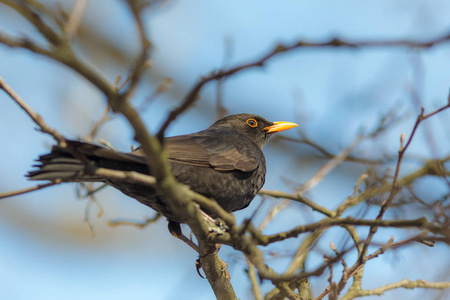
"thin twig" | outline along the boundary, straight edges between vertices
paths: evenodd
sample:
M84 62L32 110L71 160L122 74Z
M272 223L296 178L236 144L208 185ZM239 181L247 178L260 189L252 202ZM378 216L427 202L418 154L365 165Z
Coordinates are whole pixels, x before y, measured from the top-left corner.
M102 125L106 122L111 119L111 116L109 116L110 108L110 107L108 104L107 106L99 120L96 122L95 123L91 131L85 139L88 142L92 142L92 141L95 137L97 135L98 131Z
M29 188L25 188L20 190L12 191L10 192L0 193L0 199L2 199L27 193L45 188L62 183L62 181L54 181L56 182L52 182L44 184L40 184Z
M258 230L263 230L273 219L279 212L290 205L290 201L286 200L283 200L277 205L272 208L267 214L263 220L258 227Z
M110 169L100 168L95 169L95 174L100 176L106 179L117 180L145 185L148 186L154 186L156 183L156 179L152 176L147 175L133 171L118 171Z
M151 45L150 41L147 38L147 34L146 27L143 22L142 15L142 9L139 5L138 1L127 0L129 1L126 1L133 15L135 22L137 26L139 39L140 43L140 49L139 53L134 62L134 65L130 73L126 82L129 82L128 86L126 90L123 94L123 98L127 98L132 95L143 73L151 64L148 62L150 53ZM122 86L126 84L123 82Z
M191 106L196 100L200 91L204 85L211 81L219 80L231 75L233 75L241 71L256 67L263 67L267 61L280 54L302 48L309 47L319 48L326 47L347 47L351 48L372 47L399 47L422 48L429 48L433 46L450 40L450 34L449 34L423 42L408 40L376 41L367 41L353 42L336 39L332 39L326 42L318 42L320 43L302 41L298 41L290 45L286 45L278 44L270 51L255 61L242 65L225 70L220 70L208 76L203 78L198 82L194 86L184 99L181 105L171 111L166 120L161 127L157 135L160 140L164 137L165 130L167 129L171 122L175 120L178 116Z
M76 32L78 29L84 14L89 3L89 0L76 0L74 4L70 13L69 18L64 28L66 36L69 40L73 38L75 36Z
M428 221L426 218L422 218L409 220L373 220L355 219L351 217L341 218L333 217L335 218L325 218L318 222L304 225L300 225L292 229L272 235L262 235L258 236L260 240L260 245L267 245L271 243L282 241L286 239L296 237L301 234L335 226L345 226L349 225L358 226L370 226L400 228L422 228L438 234L446 235L448 232L448 227L437 225Z
M312 177L299 188L296 190L296 194L302 194L309 190L319 183L321 179L325 176L335 168L342 162L346 159L351 152L364 138L363 136L359 137L346 148L343 150L336 156L323 165Z
M310 207L314 210L319 212L327 216L331 217L335 215L336 214L332 211L328 209L317 204L303 196L299 195L294 195L286 193L279 191L274 191L260 190L259 193L260 195L264 195L276 198L281 198L293 200L301 203L306 205Z
M157 222L162 216L161 214L157 213L156 213L154 217L150 218L145 218L144 221L132 221L116 220L112 220L108 221L108 225L112 227L122 226L125 225L130 226L134 226L139 228L142 229L149 225L150 224Z
M37 29L48 42L54 45L61 44L62 41L60 36L48 25L44 22L40 15L36 12L28 5L25 5L19 2L21 1L5 0L0 0L0 2L10 7L20 14Z
M11 98L14 101L25 111L40 128L40 132L41 131L50 135L56 140L60 148L65 148L67 144L65 138L55 130L49 127L45 122L42 117L38 114L9 86L8 86L1 76L0 78L0 89L3 89Z
M255 267L247 258L248 270L248 274L251 284L253 293L255 300L263 300L263 296L260 289L256 275L255 268Z
M405 145L404 142L404 134L402 133L400 140L400 148L397 163L390 193L386 201L382 205L378 214L375 220L381 220L383 217L389 206L392 202L399 189L398 183L400 170L404 155L410 144L413 138L420 123L430 117L450 107L450 95L449 93L448 104L424 116L424 108L422 108L421 112L418 116L415 123L411 133ZM372 241L373 237L377 231L377 226L372 226L366 239L364 243L363 250L359 258L361 264L367 252L368 247Z
M419 280L411 281L407 279L400 280L401 281L383 286L379 288L368 290L360 290L356 295L352 295L353 297L357 296L358 297L374 295L383 295L387 291L394 289L401 288L413 289L414 288L438 289L443 289L450 288L450 282L428 282L424 280Z

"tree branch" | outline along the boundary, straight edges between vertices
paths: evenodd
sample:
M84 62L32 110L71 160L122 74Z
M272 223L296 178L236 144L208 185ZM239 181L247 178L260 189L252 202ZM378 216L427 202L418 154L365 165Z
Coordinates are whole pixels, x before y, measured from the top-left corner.
M61 181L59 182L52 182L44 184L40 184L33 187L23 189L9 192L0 193L0 199L6 198L19 195L28 193L34 191L46 188L51 186L56 185L61 183Z
M420 48L429 48L435 45L447 42L450 38L450 33L443 36L423 42L408 40L376 41L365 41L353 42L342 40L335 38L325 42L316 42L298 41L290 45L286 45L278 44L270 51L255 61L228 69L215 72L208 76L203 78L198 82L194 86L184 99L181 105L171 111L166 120L161 127L157 135L160 140L163 138L165 131L173 121L196 101L198 94L205 84L211 81L219 80L245 70L256 67L263 67L267 61L268 61L282 53L288 52L302 48L343 47L353 48L372 47L397 47Z
M342 298L342 300L349 300L358 297L368 296L375 295L383 295L387 291L399 288L414 289L414 288L437 289L441 289L450 288L450 282L428 282L423 280L419 280L411 281L407 279L400 280L401 281L383 286L379 288L367 290L362 290L355 292L347 297Z
M0 89L4 90L10 97L13 100L26 112L39 127L40 131L41 131L50 135L56 140L58 144L61 148L65 148L67 144L65 138L55 130L47 125L41 116L38 114L16 93L14 91L11 87L7 85L5 81L0 76Z

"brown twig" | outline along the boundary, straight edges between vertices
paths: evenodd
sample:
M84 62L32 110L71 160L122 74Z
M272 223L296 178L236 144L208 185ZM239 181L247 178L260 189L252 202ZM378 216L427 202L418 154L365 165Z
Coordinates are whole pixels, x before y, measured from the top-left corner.
M299 270L305 270L305 263L308 256L309 250L313 245L317 243L325 230L326 229L318 229L305 238L298 248L289 266L285 272L285 274L293 275Z
M367 290L362 290L356 291L350 295L342 298L342 300L348 300L353 299L357 297L369 296L374 295L383 295L387 291L399 288L403 288L412 289L416 288L437 289L443 289L450 288L450 282L428 282L424 280L419 280L411 281L407 279L400 280L401 281L383 286L379 288Z
M255 267L247 258L248 270L248 274L251 284L253 293L255 300L263 300L263 298L258 282L256 275L255 268Z
M105 122L106 122L111 119L111 116L109 116L110 108L110 107L108 104L107 106L99 120L96 122L95 123L92 129L85 139L88 142L92 142L93 138L94 139L98 132L101 126L105 124Z
M60 182L62 181L58 181L56 182L52 182L44 184L40 184L32 187L18 190L9 192L0 193L0 199L2 199L19 195L28 193L34 191L49 187L55 185L62 183Z
M317 230L337 226L345 226L349 225L356 226L370 226L400 228L419 228L426 229L437 234L448 235L448 228L431 223L424 218L409 220L369 220L355 219L351 217L339 218L333 217L335 218L325 218L318 222L305 225L301 225L289 230L280 233L269 235L258 235L260 245L267 245L271 243L282 241L286 239L296 237L303 233L310 232L314 232Z
M417 118L413 128L405 145L404 142L405 136L403 132L400 139L400 148L398 156L398 159L395 171L391 190L387 199L382 205L378 214L375 220L381 220L389 206L392 202L395 196L399 192L399 187L398 183L400 170L404 155L410 144L413 138L420 123L430 117L450 107L450 95L449 93L448 101L447 105L444 106L426 115L424 113L424 108L421 109L421 112ZM366 239L364 243L363 251L361 253L359 259L361 264L366 254L367 249L371 242L373 237L377 231L377 226L372 226Z
M141 8L136 1L129 0L128 3L135 19L138 29L141 42L141 50L134 64L126 90L120 93L102 76L91 67L81 62L73 51L69 40L64 31L57 33L44 23L42 23L39 15L37 21L29 20L46 38L50 44L49 50L38 46L33 42L27 39L18 40L0 34L0 42L11 47L18 47L28 49L36 53L44 55L67 66L84 77L104 94L112 110L123 115L134 130L136 140L140 143L155 177L146 177L136 173L115 173L110 170L97 170L98 174L132 182L144 184L154 184L155 189L159 192L170 210L186 219L188 224L196 235L199 241L199 247L203 269L209 270L208 279L214 278L214 284L210 283L215 293L226 292L231 298L236 298L232 286L227 278L214 273L218 269L213 267L218 261L217 255L209 255L209 242L203 239L209 229L198 208L186 194L187 189L178 184L171 173L170 167L159 141L149 134L144 123L135 109L129 104L129 99L138 83L145 69L150 45L146 38L145 29L141 17ZM27 16L30 9L19 6L12 2L13 8ZM75 152L73 154L84 162L83 157L78 157ZM11 1L5 0L0 0L2 3Z
M134 91L143 73L150 65L148 62L150 53L151 45L150 41L147 38L146 26L144 25L142 17L142 9L139 5L138 1L128 0L127 3L133 15L135 22L137 26L140 43L140 51L134 62L134 66L131 71L128 77L128 86L126 90L123 94L123 98L128 98ZM125 85L125 83L122 84Z
M64 28L65 34L66 36L69 40L73 38L76 33L78 29L84 14L89 2L89 0L76 0L73 6L68 19L67 23L66 23Z
M152 176L147 175L133 171L118 171L110 169L100 168L95 169L95 174L100 176L103 178L113 180L117 180L145 185L146 186L155 186L157 180Z
M6 82L0 76L0 89L4 90L10 97L14 101L25 111L40 128L40 132L41 131L50 135L53 137L61 148L65 148L67 144L65 138L54 129L48 126L40 115L35 112L12 88L6 84Z
M0 2L10 7L20 14L37 29L48 42L55 45L60 44L62 42L61 38L50 26L46 24L38 13L33 10L31 6L19 2L21 1L5 0L0 0Z
M326 158L333 159L336 155L330 152L321 146L317 144L305 136L299 139L286 136L279 134L281 135L274 136L273 139L278 139L285 140L291 142L303 144L310 146L320 152L322 158ZM347 162L352 162L365 164L372 165L377 165L386 162L390 160L389 158L385 159L367 159L350 155L349 155L343 160Z
M264 218L263 220L258 227L258 230L262 230L266 227L268 223L270 223L277 214L282 210L290 205L290 201L286 200L283 200L277 205L272 208Z
M306 182L302 186L296 190L296 194L300 194L304 193L312 188L319 183L321 179L322 179L342 162L346 159L351 152L364 138L363 136L359 137L337 155L327 162Z
M171 111L168 117L161 127L157 135L160 140L164 137L165 130L166 130L172 121L173 121L196 101L198 94L204 85L212 81L219 80L245 70L256 67L263 67L267 61L280 54L301 48L310 47L347 47L351 48L372 47L400 47L423 48L429 48L433 46L450 40L450 34L449 34L424 42L419 42L408 40L378 41L369 41L351 42L338 39L332 39L326 42L316 43L314 42L298 41L290 45L277 44L271 51L255 61L242 65L225 70L220 70L208 76L203 78L197 83L194 86L184 99L181 105Z
M150 103L156 99L159 96L164 93L171 88L173 81L172 79L167 77L162 80L161 80L152 93L152 94L147 97L146 98L139 107L138 111L142 112L146 110Z
M89 228L92 235L94 235L94 228L91 222L90 217L90 210L91 204L96 204L99 210L97 217L101 217L102 213L103 215L103 210L100 204L97 200L94 193L91 191L89 192L88 193L88 201L85 208L84 220L87 224Z
M142 25L140 7L128 1L136 20L141 40L141 50L130 73L127 89L121 93L115 89L102 77L86 65L80 62L72 51L65 35L52 30L47 24L43 22L41 17L30 9L25 9L8 0L0 0L3 3L9 3L18 10L44 35L51 45L50 51L38 46L26 39L21 40L13 39L0 35L0 42L13 47L26 48L61 62L78 72L86 78L104 93L114 111L122 113L127 119L135 131L136 138L142 145L149 163L154 171L155 177L147 176L130 172L123 172L115 173L110 170L97 170L99 174L108 178L133 182L153 186L163 195L168 207L177 213L186 216L189 224L199 240L202 263L214 278L207 276L216 294L223 291L231 299L236 298L228 280L222 276L222 270L216 253L211 254L206 251L212 242L207 239L210 228L202 219L198 206L193 204L193 201L212 209L230 226L229 231L220 238L237 249L245 253L246 257L255 265L261 278L270 278L281 292L292 299L297 298L291 287L287 284L287 280L322 274L330 264L326 264L309 273L293 276L280 276L265 265L262 253L258 248L255 241L236 225L235 219L222 209L214 202L190 191L185 187L176 183L171 173L160 144L155 138L149 135L137 112L129 103L129 98L145 70L143 66L147 60L150 45L146 39L145 29ZM255 62L215 73L201 80L186 97L180 107L171 112L168 118L158 133L158 138L162 138L165 130L175 118L190 106L195 100L202 87L207 83L214 80L219 80L248 68L262 66L270 59L280 53L303 47L368 47L398 46L405 47L429 47L448 40L449 35L424 43L406 41L350 43L335 39L325 43L314 43L298 42L290 46L279 45L271 52ZM326 222L307 225L311 231L319 232L322 226L342 226L348 229L351 225L374 226L382 226L401 225L382 220L373 221L337 219L336 223ZM330 217L335 217L336 213L313 203L305 197L289 196ZM417 226L440 232L442 228L426 221L417 222ZM354 197L350 204L354 205L371 195L367 192ZM402 185L397 173L394 182L390 187L385 186L382 188L395 188ZM338 254L333 262L341 259ZM360 269L355 268L350 276ZM250 223L245 229L252 228Z
M335 215L336 214L332 211L328 209L317 204L303 196L290 194L279 191L274 191L260 190L259 193L260 195L264 195L276 198L281 198L293 200L301 203L306 205L310 207L314 210L319 212L327 216L331 217Z
M108 225L112 227L122 226L123 225L139 227L137 228L142 229L144 228L150 224L157 222L162 216L161 214L157 213L156 213L154 217L150 218L145 218L144 221L132 221L116 220L112 220L108 221Z

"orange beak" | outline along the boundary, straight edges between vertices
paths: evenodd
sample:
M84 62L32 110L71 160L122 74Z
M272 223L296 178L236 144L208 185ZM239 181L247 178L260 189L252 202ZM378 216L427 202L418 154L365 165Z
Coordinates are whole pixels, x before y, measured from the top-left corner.
M275 124L264 128L265 131L267 131L267 133L273 133L282 131L290 129L298 126L296 123L280 121L272 123Z

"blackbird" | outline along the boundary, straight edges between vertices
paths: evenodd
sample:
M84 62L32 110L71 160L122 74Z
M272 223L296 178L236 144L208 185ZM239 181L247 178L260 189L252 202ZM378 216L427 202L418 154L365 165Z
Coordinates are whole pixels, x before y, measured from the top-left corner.
M190 134L165 138L163 142L164 147L167 152L172 171L177 181L189 186L191 190L215 200L226 212L233 212L247 207L264 184L266 171L266 164L262 149L263 145L273 133L299 126L290 122L270 122L259 116L250 114L235 114L219 120L205 130ZM140 147L129 153L122 153L92 144L74 141L67 141L69 146L65 148L53 147L51 153L39 157L36 170L31 171L26 175L31 180L44 180L70 182L104 182L116 188L125 194L152 208L166 217L170 222L185 223L184 219L176 216L169 210L155 190L151 187L134 183L119 181L109 180L95 174L95 168L103 168L122 171L134 171L145 174L152 175L151 167L147 163L143 151Z

